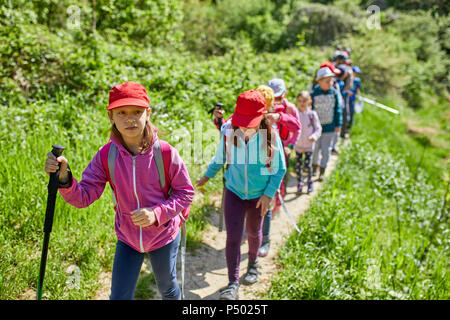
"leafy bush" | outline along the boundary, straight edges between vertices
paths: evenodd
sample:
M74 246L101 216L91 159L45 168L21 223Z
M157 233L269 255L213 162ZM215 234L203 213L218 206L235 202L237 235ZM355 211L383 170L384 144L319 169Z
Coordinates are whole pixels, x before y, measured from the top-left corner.
M299 226L303 231L300 237L295 232L289 239L287 245L279 251L282 269L272 281L272 285L267 294L270 299L448 299L449 278L448 273L449 240L448 233L449 194L445 194L447 186L429 176L429 170L434 164L424 159L434 157L434 150L429 149L422 161L418 144L399 128L403 126L400 119L386 119L385 111L366 108L362 114L357 115L355 129L352 134L352 144L341 152L339 162L325 186L315 198L307 213L300 217ZM447 195L447 202L442 201Z
M337 7L318 4L306 4L299 2L291 13L291 17L284 36L285 42L285 47L292 47L297 40L297 35L303 33L307 44L314 45L330 45L334 40L339 39L346 34L356 31L359 20L355 17Z

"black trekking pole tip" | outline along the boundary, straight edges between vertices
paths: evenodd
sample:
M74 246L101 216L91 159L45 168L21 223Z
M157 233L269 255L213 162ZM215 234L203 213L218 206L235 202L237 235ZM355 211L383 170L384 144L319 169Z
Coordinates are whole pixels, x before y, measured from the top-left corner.
M52 153L57 157L61 156L62 153L65 148L64 146L58 145L52 145Z

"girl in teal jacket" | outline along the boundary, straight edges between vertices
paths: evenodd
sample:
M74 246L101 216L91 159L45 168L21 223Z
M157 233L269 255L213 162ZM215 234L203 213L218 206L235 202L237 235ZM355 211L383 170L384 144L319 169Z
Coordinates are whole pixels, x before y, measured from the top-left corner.
M239 278L240 249L245 219L249 250L249 262L246 275L244 277L244 284L256 283L258 274L257 253L262 241L262 228L263 218L267 212L271 201L280 186L282 179L286 172L286 167L282 142L275 130L271 128L265 116L266 112L265 99L261 93L251 89L240 94L236 102L236 108L231 120L231 124L222 137L215 154L204 176L198 180L197 186L202 186L219 171L225 163L227 168L225 175L226 181L225 188L224 213L227 236L225 253L227 262L229 283L227 287L221 290L221 299L233 300L238 298Z

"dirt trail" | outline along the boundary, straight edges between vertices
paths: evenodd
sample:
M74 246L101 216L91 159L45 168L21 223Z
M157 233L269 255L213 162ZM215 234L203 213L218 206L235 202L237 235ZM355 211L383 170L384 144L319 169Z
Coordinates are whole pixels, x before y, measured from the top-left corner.
M215 300L219 298L219 290L227 285L228 281L225 254L226 232L218 230L219 218L218 213L212 213L209 219L211 225L208 230L204 232L203 242L193 255L192 251L186 253L185 293L186 299L193 300L204 299ZM239 291L239 300L246 300L260 299L263 293L267 291L270 286L270 279L278 272L279 268L276 261L279 249L283 246L287 238L292 232L296 232L284 212L280 211L272 220L271 229L271 246L268 256L258 259L261 266L259 281L251 286L241 285ZM323 182L314 181L314 191L310 194L296 195L297 178L292 176L288 175L287 192L285 199L286 206L295 221L307 210L311 202L322 186ZM94 299L108 299L110 290L111 273L103 273L100 278L102 286ZM245 274L248 262L248 244L246 240L241 246L241 253L240 276ZM325 181L336 166L337 156L331 155L325 174ZM144 272L149 272L148 265L144 265ZM160 299L159 293L152 299ZM180 273L177 279L181 279ZM220 206L220 202L215 205Z

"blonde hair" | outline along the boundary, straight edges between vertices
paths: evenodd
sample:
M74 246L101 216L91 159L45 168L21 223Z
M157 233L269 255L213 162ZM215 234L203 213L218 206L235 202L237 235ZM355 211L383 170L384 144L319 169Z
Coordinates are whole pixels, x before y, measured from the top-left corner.
M297 96L297 100L300 97L302 97L306 99L311 100L311 96L309 92L305 90L302 91L301 90Z
M255 90L262 93L265 98L266 102L266 108L269 109L272 107L274 100L274 93L273 89L266 85L259 85Z
M305 90L298 92L298 94L296 100L301 97L307 100L307 108L310 109L311 109L311 106L312 100L311 96L309 92Z

